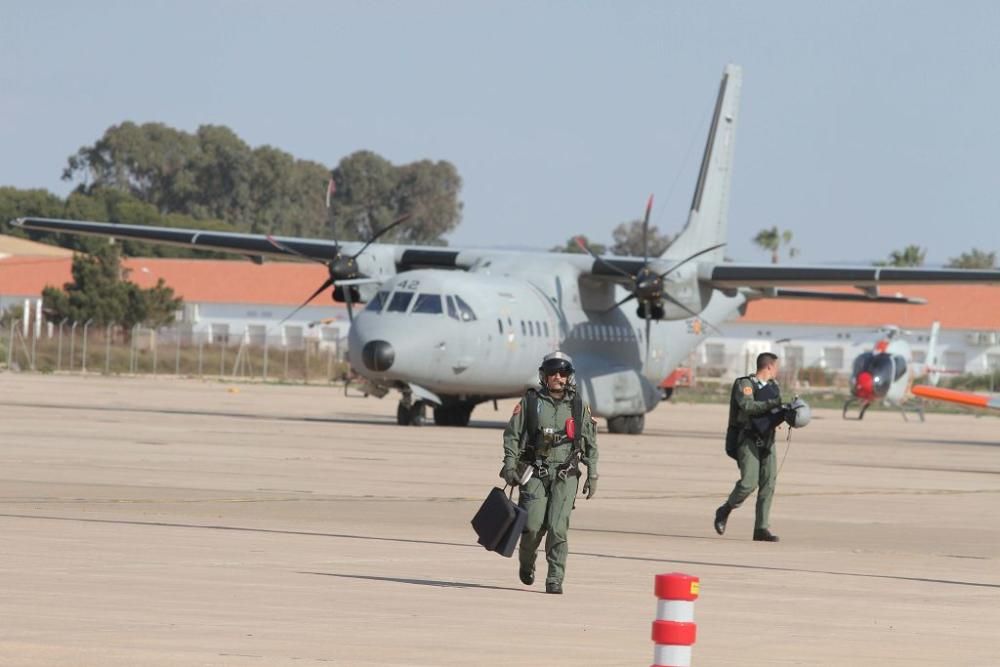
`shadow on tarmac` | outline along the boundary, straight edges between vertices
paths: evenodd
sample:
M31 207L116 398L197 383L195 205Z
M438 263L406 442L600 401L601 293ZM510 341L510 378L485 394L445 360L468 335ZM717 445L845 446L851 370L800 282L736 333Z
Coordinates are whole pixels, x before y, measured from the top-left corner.
M446 588L467 589L480 589L510 591L528 593L543 593L539 590L532 590L525 588L520 588L486 585L474 583L405 578L343 574L322 572L299 571L298 574L304 574L333 577L362 580L377 581Z
M156 408L141 408L114 406L15 402L7 402L4 407L16 407L32 409L70 410L121 413L174 415L179 416L219 417L239 419L312 423L323 423L365 425L385 425L398 426L394 417L344 417L338 416L322 417L258 414L190 409ZM506 427L506 422L478 421L471 421L468 426L454 428L466 428L500 430ZM434 425L429 419L427 424L436 428L449 428Z
M43 515L0 513L0 518L9 518L136 526L179 528L318 537L454 547L482 551L482 547L476 544L402 538L273 529L234 526L87 518ZM718 567L760 571L826 575L831 576L916 582L995 589L1000 590L1000 583L992 583L869 573L848 572L722 562L685 560L572 551L573 556L627 561ZM415 583L420 580L400 580L406 583Z

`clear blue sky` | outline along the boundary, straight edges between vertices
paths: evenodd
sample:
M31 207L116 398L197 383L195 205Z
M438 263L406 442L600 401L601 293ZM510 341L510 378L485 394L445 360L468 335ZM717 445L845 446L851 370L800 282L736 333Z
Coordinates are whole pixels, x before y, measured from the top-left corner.
M23 2L1 0L0 17L0 186L42 187L64 196L72 185L59 180L67 157L117 123L159 121L188 131L207 123L228 125L252 146L268 144L330 166L357 149L371 149L398 164L424 158L453 161L463 178L464 220L450 238L451 245L550 247L579 232L605 242L617 223L640 216L649 192L658 197L652 223L672 234L684 223L719 77L727 61L744 66L744 83L731 212L729 256L741 261L766 261L768 256L749 241L759 229L775 225L792 231L804 262L871 261L912 242L927 247L928 263L940 263L973 247L1000 252L1000 3L903 1L771 2L398 1L318 2L153 1Z

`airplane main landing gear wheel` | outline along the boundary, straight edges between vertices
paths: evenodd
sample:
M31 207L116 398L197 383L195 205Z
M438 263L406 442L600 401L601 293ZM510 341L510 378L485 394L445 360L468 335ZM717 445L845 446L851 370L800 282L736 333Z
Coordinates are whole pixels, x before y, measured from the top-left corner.
M607 419L609 433L641 434L644 428L644 414L638 415L621 415Z
M397 424L403 426L421 426L424 422L424 406L423 402L409 403L405 401L400 401L397 408Z
M434 408L434 424L442 426L467 426L470 419L473 406L463 403L458 404L454 404L438 406Z
M644 429L644 421L645 415L641 414L639 415L635 415L629 416L627 424L628 433L637 435L642 433Z

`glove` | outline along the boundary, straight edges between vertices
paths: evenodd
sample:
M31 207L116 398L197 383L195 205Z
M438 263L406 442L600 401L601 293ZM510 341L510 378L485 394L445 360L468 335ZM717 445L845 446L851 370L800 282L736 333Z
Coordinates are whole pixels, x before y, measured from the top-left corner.
M598 478L597 476L588 477L586 481L583 486L582 493L586 495L586 499L591 499L596 493L597 484Z
M518 486L520 477L515 467L504 466L500 472L500 476L509 486Z

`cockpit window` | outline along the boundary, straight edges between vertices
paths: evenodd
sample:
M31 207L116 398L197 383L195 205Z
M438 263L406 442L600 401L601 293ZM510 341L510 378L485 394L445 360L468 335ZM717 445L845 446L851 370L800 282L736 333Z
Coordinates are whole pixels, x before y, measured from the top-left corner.
M380 291L369 301L364 310L375 312L381 312L389 293L388 291Z
M413 292L395 292L390 299L387 312L405 312L413 298L414 294Z
M446 298L448 316L454 319L459 319L458 311L455 304L454 297L448 294Z
M895 369L895 373L894 380L899 380L906 372L906 361L904 357L900 355L895 355L893 358Z
M870 352L864 352L855 359L852 374L855 376L867 369L874 355Z
M475 314L471 307L460 297L456 295L455 299L459 312L459 316L462 321L474 321L477 319Z
M414 313L441 314L443 311L441 301L441 296L438 294L426 294L422 293L417 296L412 312Z

